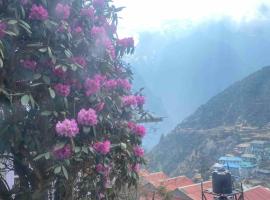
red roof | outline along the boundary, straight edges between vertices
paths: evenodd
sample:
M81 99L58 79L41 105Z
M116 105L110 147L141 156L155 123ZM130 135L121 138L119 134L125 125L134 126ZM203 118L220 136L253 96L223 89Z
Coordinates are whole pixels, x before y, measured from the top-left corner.
M261 186L257 186L255 187L250 189L244 192L244 199L247 200L270 200L270 190L267 188Z
M139 171L139 176L144 177L149 175L150 174L147 170L143 169Z
M179 177L170 178L160 182L160 186L164 186L168 191L172 191L176 189L177 188L189 185L194 184L193 181L185 176L177 176Z
M194 200L201 200L202 198L201 183L197 183L199 184L195 184L182 187L178 188L178 190L182 191L184 193L189 197ZM205 181L207 182L203 182L203 189L210 189L212 186L212 181ZM206 194L207 199L211 199L211 195L208 195Z
M168 177L165 173L161 172L155 172L157 173L152 173L147 176L144 177L145 180L151 183L156 186L157 186L161 183L159 182L162 181L166 179L168 179Z

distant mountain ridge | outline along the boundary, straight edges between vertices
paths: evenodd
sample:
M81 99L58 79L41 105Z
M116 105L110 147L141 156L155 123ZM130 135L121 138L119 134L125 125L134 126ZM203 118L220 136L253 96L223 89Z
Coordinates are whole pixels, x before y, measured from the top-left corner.
M184 174L191 177L197 172L206 173L210 166L216 162L219 157L233 150L234 146L242 142L246 142L263 137L270 137L269 121L270 123L270 67L265 67L250 75L242 80L235 83L217 95L212 98L205 104L201 106L190 116L181 123L170 133L166 136L162 137L158 145L156 145L148 155L149 161L149 168L152 170L162 170L168 174L175 175Z
M184 128L205 129L213 128L220 126L230 126L234 125L238 123L248 124L252 126L262 126L270 121L270 67L268 66L250 75L242 80L237 82L217 95L212 98L205 104L201 106L196 110L194 114L185 119L178 127Z

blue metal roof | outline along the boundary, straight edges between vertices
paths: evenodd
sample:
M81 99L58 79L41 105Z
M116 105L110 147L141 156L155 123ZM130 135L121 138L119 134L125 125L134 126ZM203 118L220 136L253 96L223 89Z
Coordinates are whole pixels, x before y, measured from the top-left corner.
M224 167L228 169L232 168L236 169L245 168L253 168L257 166L249 162L234 163L226 162L227 163L223 164Z
M242 162L242 158L238 157L231 157L227 156L223 156L219 158L219 161L226 161L231 162L229 161L233 162L238 161L238 162Z

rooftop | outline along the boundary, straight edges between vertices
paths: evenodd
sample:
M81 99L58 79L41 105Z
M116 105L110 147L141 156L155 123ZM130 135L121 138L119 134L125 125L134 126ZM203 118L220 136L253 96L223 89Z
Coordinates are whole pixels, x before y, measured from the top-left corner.
M176 189L177 188L189 185L194 184L193 181L185 176L177 176L179 177L170 178L160 182L160 186L164 186L168 191L172 191Z
M255 158L257 157L253 154L242 154L241 157L244 158Z
M201 183L197 183L199 184L194 184L187 186L181 187L176 190L179 190L181 192L182 192L186 195L193 200L201 200ZM203 188L206 189L210 189L212 186L212 182L210 181L205 181L207 182L203 182ZM210 195L206 195L206 196L209 200L211 196Z
M223 156L219 158L219 161L237 161L241 162L242 160L242 158L238 157L224 156Z
M252 144L265 144L266 142L267 141L259 140L255 140L250 143Z
M260 186L256 186L256 187L249 189L248 190L244 192L244 196L245 200L269 200L270 198L270 190L267 188Z
M155 186L158 186L159 185L161 181L168 179L168 176L163 172L154 172L156 173L151 173L148 175L143 177L145 180L149 182Z
M243 144L239 144L235 147L245 148L250 147L250 144L248 143L241 143Z

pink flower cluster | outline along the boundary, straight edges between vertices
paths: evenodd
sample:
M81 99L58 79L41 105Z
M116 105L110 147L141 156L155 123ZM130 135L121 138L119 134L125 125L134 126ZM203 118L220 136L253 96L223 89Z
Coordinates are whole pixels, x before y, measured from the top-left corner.
M90 19L94 18L94 9L92 8L83 8L82 10L81 8L80 14L81 16L85 16L90 18Z
M77 119L79 124L89 126L93 126L97 124L98 123L97 118L96 111L90 108L88 110L84 109L82 109L79 111Z
M79 129L77 124L75 120L74 119L68 120L70 119L65 119L65 120L61 122L59 120L58 123L56 125L56 132L59 136L63 136L71 138L75 137L79 132Z
M106 77L99 75L95 75L92 79L88 78L85 81L84 86L86 90L86 96L89 96L96 93L100 90L101 86L101 84L105 81Z
M144 155L144 149L139 146L135 146L133 149L134 155L137 157L143 157Z
M58 77L63 78L64 77L66 72L64 71L62 67L56 67L58 68L53 68L53 72L55 76L56 75Z
M109 80L108 80L104 83L104 87L109 90L112 90L117 88L118 84L117 80L113 79Z
M110 167L106 166L105 166L102 164L97 164L95 168L96 168L96 171L100 174L105 175L103 176L108 176L110 171Z
M103 142L98 142L94 144L93 148L99 153L105 155L109 153L110 151L110 145L111 145L110 141L107 140Z
M54 88L59 95L66 97L70 94L70 85L62 84L63 83L59 83L55 85Z
M92 26L91 32L91 36L96 39L99 38L104 38L106 36L106 32L104 28L105 27L95 26L93 28Z
M131 37L127 38L119 39L117 42L117 43L120 47L127 48L133 48L134 46L134 39Z
M34 70L35 70L37 66L37 62L34 60L30 59L26 59L24 60L20 60L21 65L25 68L27 69Z
M140 137L144 137L146 133L146 130L144 126L142 125L138 125L132 122L129 122L128 125L129 129L136 135Z
M113 45L111 40L107 38L104 42L104 44L105 48L108 53L110 57L110 58L114 60L116 57L115 49L114 45Z
M124 88L122 89L130 90L131 89L131 85L129 81L126 79L117 79L117 82L118 86Z
M122 98L122 102L124 106L142 106L145 102L145 97L141 96L130 95L128 96L123 96Z
M42 6L41 5L39 6L35 4L33 4L31 8L29 17L30 19L39 20L44 20L48 19L48 11Z
M63 19L65 20L69 18L70 14L70 6L68 5L63 4L59 3L58 3L55 8L56 15L59 19Z
M53 151L53 155L58 159L65 159L70 158L70 157L72 153L70 145L65 145L64 147L60 148L55 147Z
M77 34L79 34L83 32L83 30L81 26L77 26L77 27L73 29L73 32Z
M131 89L131 85L127 79L110 79L112 80L107 80L104 85L105 88L109 90L112 90L118 88L116 87L122 88L126 90L130 90Z
M134 164L132 167L132 171L136 172L137 174L140 170L140 164L136 163L138 164Z
M93 5L96 9L100 9L104 8L105 4L105 1L103 0L93 0Z
M2 38L6 35L5 30L6 32L7 27L6 23L2 22L0 22L0 38Z
M82 66L82 67L86 67L87 63L84 57L80 56L76 56L78 57L74 57L72 58L72 62L76 63Z

